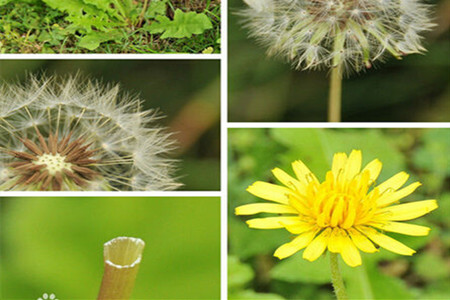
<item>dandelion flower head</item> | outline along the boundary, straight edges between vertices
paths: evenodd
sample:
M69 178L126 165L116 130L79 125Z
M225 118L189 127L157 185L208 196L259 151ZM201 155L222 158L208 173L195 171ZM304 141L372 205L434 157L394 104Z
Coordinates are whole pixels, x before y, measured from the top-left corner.
M421 33L428 30L434 25L430 22L428 5L421 4L418 0L243 0L248 4L248 8L242 12L251 35L267 46L269 55L279 55L288 59L298 69L308 69L327 68L341 66L347 71L360 71L371 66L374 61L381 60L387 52L399 59L404 55L414 53L419 53L425 50L421 44Z
M296 161L291 164L297 178L292 177L277 167L271 171L284 186L258 181L246 190L256 196L275 203L254 203L236 207L236 215L251 215L261 213L274 213L280 216L251 219L246 222L251 228L264 229L274 229L283 228L296 236L293 240L281 246L275 251L274 256L283 259L305 248L303 258L310 261L314 261L323 254L326 249L333 253L339 253L345 262L352 267L362 265L360 251L371 253L378 252L378 246L400 255L412 255L416 251L383 233L392 232L415 236L427 236L430 229L423 226L401 222L417 218L437 208L437 200L428 200L399 204L399 200L411 194L421 183L416 182L402 188L410 176L404 172L400 172L377 186L375 182L381 171L382 163L376 159L372 161L361 170L362 151L353 150L349 156L344 153L335 153L331 171L327 171L326 178L322 183L301 161Z
M27 85L3 84L0 89L0 190L55 190L173 190L179 185L172 179L173 163L165 155L174 147L168 133L154 122L160 117L156 110L141 110L141 100L119 93L119 86L105 85L91 80L81 80L79 76L64 78L48 78L39 80L31 76Z

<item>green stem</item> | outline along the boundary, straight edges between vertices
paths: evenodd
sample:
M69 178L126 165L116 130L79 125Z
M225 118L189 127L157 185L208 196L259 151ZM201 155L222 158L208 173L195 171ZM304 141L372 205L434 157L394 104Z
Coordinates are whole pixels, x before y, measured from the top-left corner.
M329 102L328 121L331 122L341 122L341 101L342 79L342 74L341 65L332 68L330 82Z
M330 251L330 258L331 276L332 282L336 296L338 300L346 300L348 299L345 288L342 276L339 268L338 261L338 257L336 253L331 253Z

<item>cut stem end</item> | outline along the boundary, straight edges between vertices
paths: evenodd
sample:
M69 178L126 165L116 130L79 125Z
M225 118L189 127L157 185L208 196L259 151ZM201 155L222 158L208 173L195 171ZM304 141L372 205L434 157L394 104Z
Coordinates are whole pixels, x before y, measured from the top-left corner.
M104 244L104 274L99 294L97 300L116 299L130 299L134 285L142 257L142 254L145 244L141 239L128 237L118 237Z

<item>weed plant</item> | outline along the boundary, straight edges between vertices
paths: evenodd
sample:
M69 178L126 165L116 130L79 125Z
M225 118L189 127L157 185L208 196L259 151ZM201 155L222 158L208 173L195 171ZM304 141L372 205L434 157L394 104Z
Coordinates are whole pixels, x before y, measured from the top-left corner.
M0 53L220 53L220 0L107 0L76 0L72 1L46 0L0 0Z

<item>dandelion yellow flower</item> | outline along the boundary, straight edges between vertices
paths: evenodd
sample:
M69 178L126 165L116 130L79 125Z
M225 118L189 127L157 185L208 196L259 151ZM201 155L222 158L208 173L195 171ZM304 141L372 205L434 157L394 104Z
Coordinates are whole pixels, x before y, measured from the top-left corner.
M378 251L376 245L402 255L413 255L415 251L381 232L393 232L415 236L424 236L429 233L430 228L413 224L398 222L417 218L426 214L438 207L436 200L425 200L398 205L399 200L411 194L421 185L418 181L402 188L410 175L400 172L381 184L374 185L382 167L382 163L376 159L372 161L361 170L362 152L354 149L348 157L345 153L335 153L331 171L327 172L325 181L321 183L311 171L300 161L293 162L292 167L297 178L292 177L277 167L271 171L284 186L258 181L246 190L256 196L276 203L259 203L244 205L236 208L236 215L251 215L259 213L274 213L282 216L252 219L247 221L248 227L260 229L273 229L284 228L296 236L292 241L281 246L275 251L274 256L283 259L305 248L303 258L310 261L316 260L327 249L333 253L339 253L347 264L352 267L361 265L361 257L359 251L373 253Z

